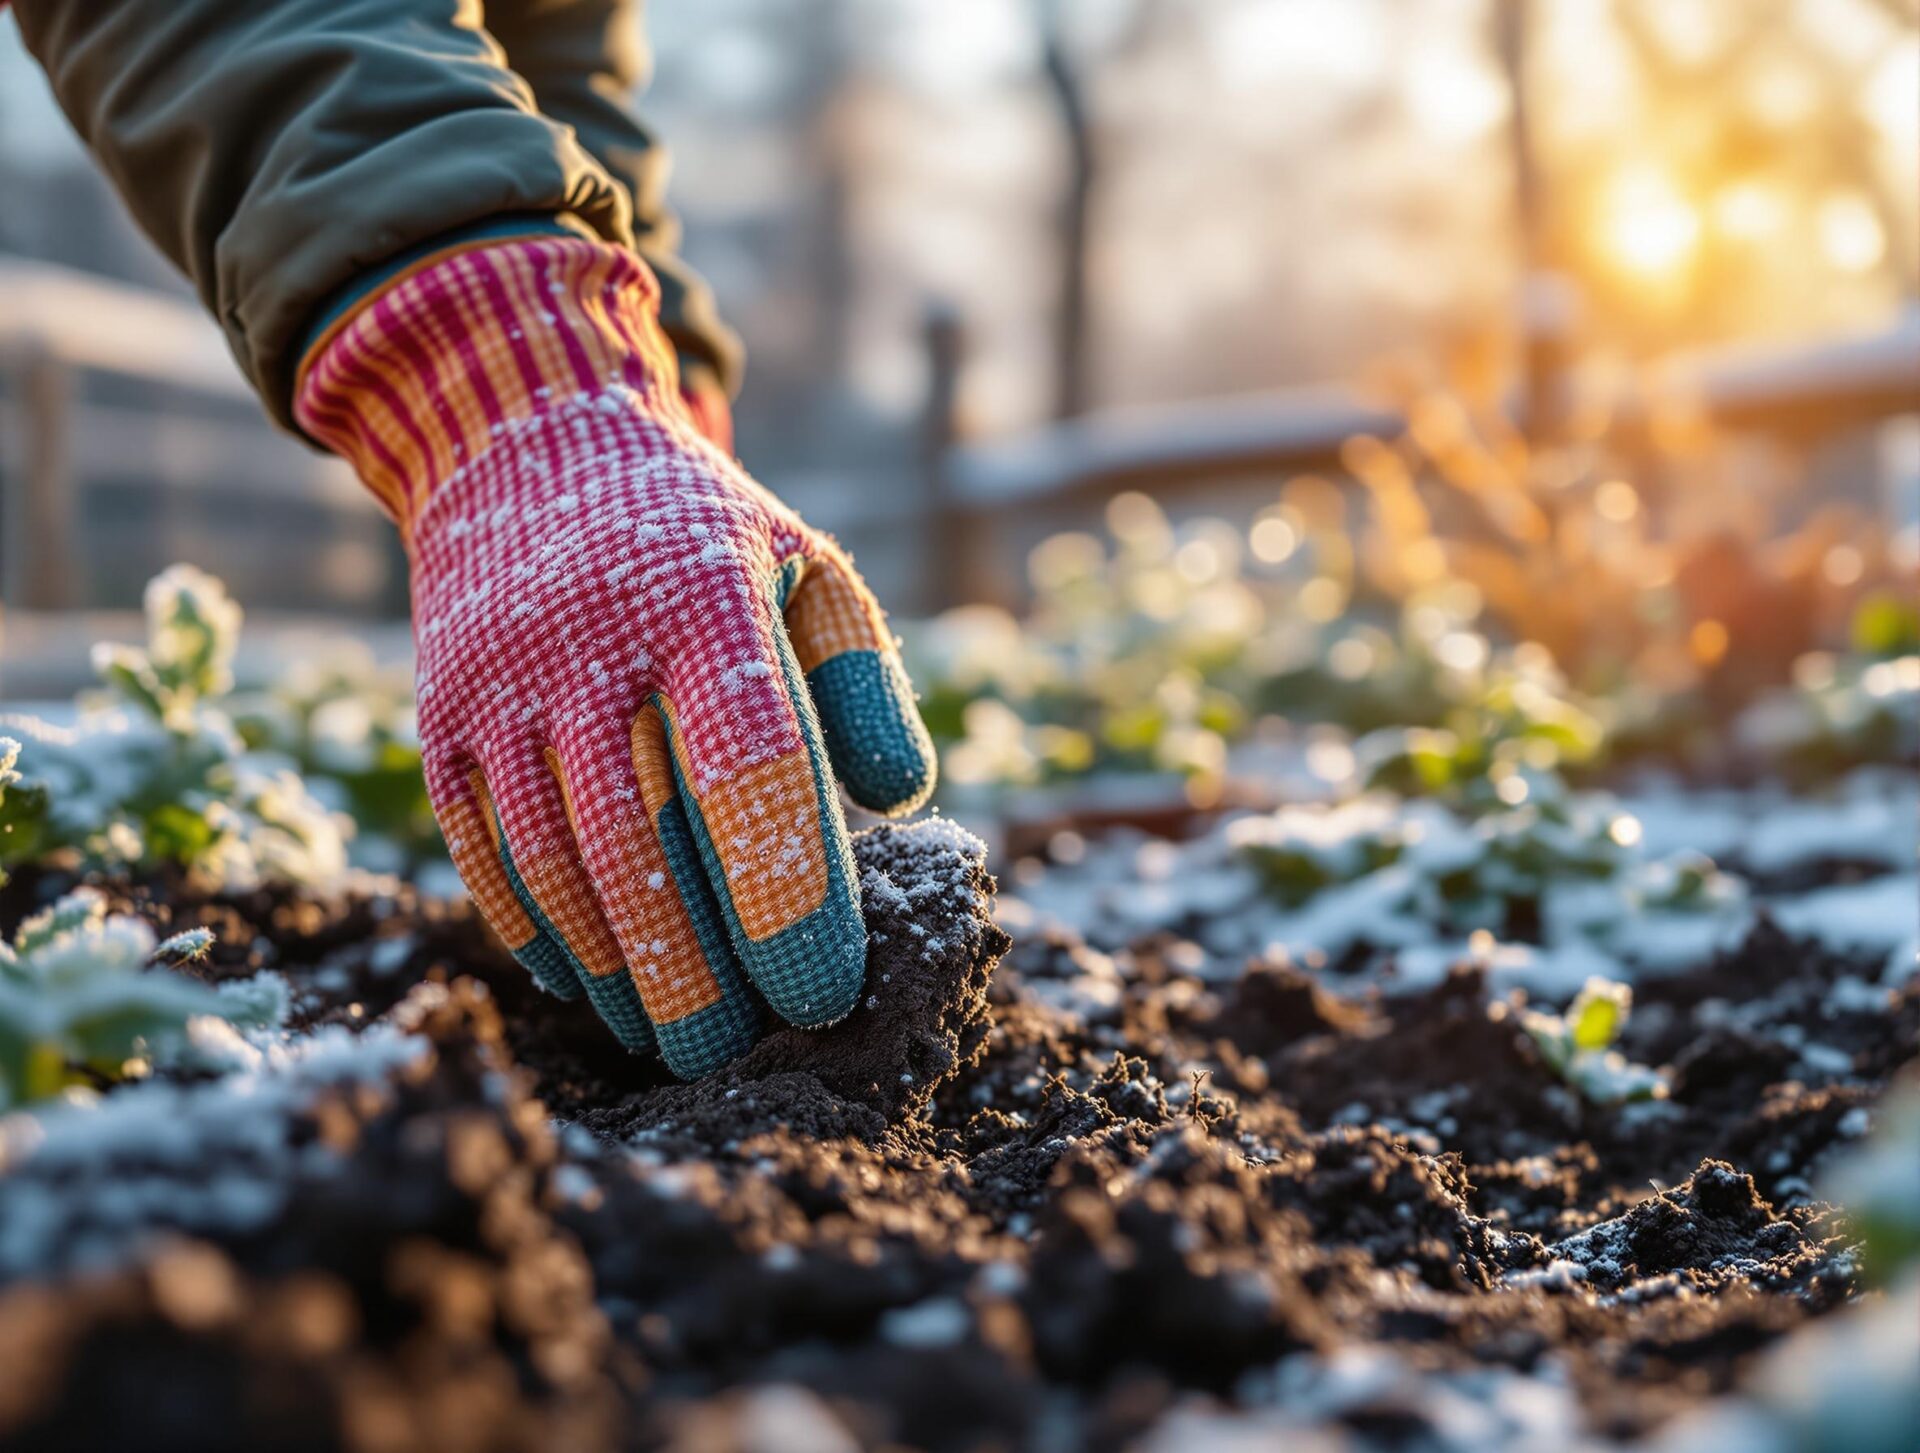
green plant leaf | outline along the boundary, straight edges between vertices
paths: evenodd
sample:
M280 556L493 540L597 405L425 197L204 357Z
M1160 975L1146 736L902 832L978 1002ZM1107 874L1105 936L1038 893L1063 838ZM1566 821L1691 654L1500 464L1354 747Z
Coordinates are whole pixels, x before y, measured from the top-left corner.
M0 736L0 885L7 881L5 865L32 860L43 841L48 798L44 787L26 780L18 766L23 750L21 743L12 737Z
M80 1058L89 1063L128 1058L143 1042L165 1041L183 1034L187 1020L199 1014L221 1015L225 1005L215 992L195 982L164 971L116 975L81 989L67 1006L66 1034Z
M81 888L62 897L49 907L23 920L16 930L12 948L24 963L62 936L99 924L105 916L104 900L92 889Z
M221 830L207 814L179 803L166 803L149 812L144 823L147 855L154 860L192 864L204 857L222 836Z
M220 1004L219 1013L238 1028L271 1028L283 1023L291 1005L291 990L286 980L275 973L261 973L251 978L228 981L220 985L216 991Z
M1892 592L1879 592L1865 598L1855 610L1850 632L1854 650L1877 657L1892 657L1920 651L1920 606Z
M1631 989L1625 984L1591 978L1569 1008L1567 1017L1572 1044L1577 1051L1605 1050L1620 1034L1631 1005Z
M171 936L157 945L151 957L151 962L170 966L202 959L209 953L215 937L210 929L194 928Z
M128 704L138 709L158 722L167 718L169 694L145 654L132 647L100 642L93 649L93 664L96 674Z

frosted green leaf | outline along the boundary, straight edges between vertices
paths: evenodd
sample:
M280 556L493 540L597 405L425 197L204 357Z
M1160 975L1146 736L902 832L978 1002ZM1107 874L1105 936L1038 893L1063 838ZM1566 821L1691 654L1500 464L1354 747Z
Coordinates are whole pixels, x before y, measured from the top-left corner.
M1664 1098L1668 1091L1667 1077L1661 1070L1629 1061L1621 1052L1606 1047L1620 1034L1631 1007L1629 986L1596 978L1590 980L1563 1015L1533 1010L1523 1011L1521 1024L1540 1052L1544 1063L1592 1104L1605 1105Z
M149 655L153 671L176 695L193 698L214 697L232 689L231 663L243 614L218 579L189 565L174 565L150 582L145 597L149 636Z
M37 847L46 805L45 792L26 781L24 773L18 769L23 747L15 737L0 734L0 886L8 880L3 866L9 862L26 860Z
M48 908L23 920L16 930L13 947L20 962L28 964L64 938L105 921L105 902L94 890L82 888L64 896Z
M109 914L99 894L84 890L68 895L24 923L0 958L0 1110L54 1096L69 1088L181 1062L193 1038L193 1025L210 1017L230 1025L269 1028L284 1016L288 991L279 979L222 992L148 962L160 953L175 962L206 949L212 937L202 929L174 937L156 950L153 931L144 922L126 915Z
M172 965L193 961L205 957L215 940L212 931L205 928L197 928L173 935L157 945L152 956L152 962Z
M217 993L221 1002L220 1015L234 1025L249 1028L273 1028L283 1023L291 1005L291 990L286 980L275 973L260 973L250 978L228 981L218 986Z
M134 647L110 643L96 643L92 650L92 664L96 675L128 703L156 720L165 720L168 714L170 694L159 679L146 655Z

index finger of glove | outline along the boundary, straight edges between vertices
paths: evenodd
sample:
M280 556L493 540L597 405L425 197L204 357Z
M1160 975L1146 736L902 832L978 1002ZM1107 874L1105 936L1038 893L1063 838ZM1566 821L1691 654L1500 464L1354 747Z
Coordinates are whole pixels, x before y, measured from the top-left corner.
M854 801L873 812L895 817L921 806L934 789L935 753L882 609L837 543L822 535L809 539L799 575L785 602L785 618L799 665L821 722L823 740L835 772Z

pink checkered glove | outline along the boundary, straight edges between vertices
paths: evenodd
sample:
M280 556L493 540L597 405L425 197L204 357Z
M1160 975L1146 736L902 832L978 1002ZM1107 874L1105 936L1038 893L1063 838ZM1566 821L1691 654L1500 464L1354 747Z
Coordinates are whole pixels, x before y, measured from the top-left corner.
M296 408L303 427L349 459L402 527L410 556L422 747L429 790L453 859L488 920L542 985L565 998L585 995L629 1048L658 1045L674 1072L690 1077L722 1064L752 1043L768 1009L794 1024L821 1025L847 1014L862 990L867 942L834 774L865 807L892 814L920 805L933 785L934 758L882 613L842 552L754 482L695 425L678 392L674 357L656 322L657 283L634 253L588 240L547 238L482 245L436 260L386 286L323 339L302 376Z

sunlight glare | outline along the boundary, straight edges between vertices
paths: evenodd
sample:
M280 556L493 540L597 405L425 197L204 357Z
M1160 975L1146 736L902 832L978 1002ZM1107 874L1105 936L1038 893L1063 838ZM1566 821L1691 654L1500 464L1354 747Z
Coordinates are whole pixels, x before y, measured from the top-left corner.
M971 95L1034 65L1038 53L1033 28L1024 8L1008 0L974 0L961 6L938 0L917 0L889 12L880 35L881 53L908 85L926 94L950 98Z
M1717 664L1726 655L1730 642L1730 633L1723 623L1715 619L1707 618L1696 622L1689 634L1689 647L1694 658L1701 665L1711 667Z
M1604 519L1614 523L1624 523L1630 520L1639 512L1639 498L1637 492L1631 484L1623 480L1611 480L1599 485L1595 495L1595 508Z
M1662 4L1645 7L1642 13L1645 24L1667 56L1687 66L1701 65L1719 52L1728 40L1728 15L1711 0L1666 0Z
M1377 0L1247 0L1206 11L1203 36L1215 73L1230 90L1267 87L1284 78L1309 79L1336 92L1362 90L1379 82L1390 47L1386 13Z
M1501 76L1488 65L1451 48L1424 52L1411 63L1406 76L1406 97L1411 114L1424 133L1444 143L1460 144L1476 140L1505 121L1509 108L1509 95Z
M1891 47L1859 94L1859 105L1887 145L1907 164L1920 152L1920 79L1920 37L1912 37Z
M1785 221L1786 204L1778 189L1761 182L1748 180L1728 184L1714 193L1711 205L1714 225L1723 236L1745 242L1760 241L1776 233Z
M1650 166L1639 166L1620 173L1609 189L1606 205L1606 236L1610 250L1619 263L1632 272L1651 278L1672 275L1690 261L1697 247L1701 230L1699 215L1667 174Z
M1841 543L1833 546L1825 554L1822 561L1822 572L1826 579L1835 586L1844 587L1854 584L1862 578L1865 568L1865 560L1861 551L1851 544Z
M1747 80L1744 98L1751 114L1766 127L1779 131L1805 124L1818 110L1823 99L1817 82L1807 69L1783 56L1775 56L1755 64Z
M1251 530L1250 542L1253 553L1262 563L1275 564L1283 562L1291 556L1298 544L1294 528L1283 518L1270 514L1258 520Z
M1832 195L1822 202L1817 212L1817 224L1822 254L1835 267L1844 272L1862 273L1870 271L1880 263L1886 252L1885 231L1871 204L1857 192Z

